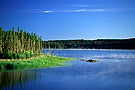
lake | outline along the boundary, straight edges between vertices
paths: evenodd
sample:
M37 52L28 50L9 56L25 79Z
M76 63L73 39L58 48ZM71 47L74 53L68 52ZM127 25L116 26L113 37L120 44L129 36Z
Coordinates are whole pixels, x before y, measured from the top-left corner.
M15 70L3 72L0 72L0 89L3 90L135 90L135 50L50 50L51 53L58 56L66 57L70 57L77 58L77 60L76 60L65 62L69 64L68 65L59 67L51 68L30 69L28 70ZM91 63L84 61L80 61L80 59L86 59L84 60L92 59L96 59L100 61L98 62ZM48 52L48 50L43 50L44 53Z

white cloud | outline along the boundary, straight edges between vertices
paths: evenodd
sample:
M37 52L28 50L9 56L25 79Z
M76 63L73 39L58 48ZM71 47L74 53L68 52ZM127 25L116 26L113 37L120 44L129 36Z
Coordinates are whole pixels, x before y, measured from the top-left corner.
M108 10L102 9L91 9L87 11L92 12L101 12L106 11Z
M66 10L63 12L101 12L106 11L108 10L102 9L77 9L75 10Z
M56 11L48 10L44 10L46 11L42 11L40 12L47 13L51 13Z
M77 9L75 10L66 10L62 12L84 12L88 10L84 9Z
M76 10L71 10L74 12L86 12L88 10L84 9L80 9Z
M40 11L42 12L40 13L49 13L58 12L56 13L65 12L69 13L76 12L74 13L81 12L104 12L109 10L101 9L74 9L72 10L57 10L59 11L55 10L57 11L51 10Z

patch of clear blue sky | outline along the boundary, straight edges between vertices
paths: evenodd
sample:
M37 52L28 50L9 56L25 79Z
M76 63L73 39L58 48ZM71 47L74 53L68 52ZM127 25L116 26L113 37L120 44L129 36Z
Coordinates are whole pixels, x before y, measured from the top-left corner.
M8 29L12 28L13 26L17 29L18 26L23 29L29 32L36 32L37 34L42 36L43 40L60 39L77 39L81 38L86 39L107 38L126 38L135 37L135 0L0 0L0 26L7 30Z

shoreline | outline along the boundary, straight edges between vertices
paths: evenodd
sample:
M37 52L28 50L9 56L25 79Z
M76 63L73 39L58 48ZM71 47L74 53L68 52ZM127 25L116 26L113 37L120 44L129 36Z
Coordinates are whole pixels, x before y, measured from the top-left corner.
M48 56L46 55L39 55L41 56L27 58L19 59L0 59L0 63L2 60L3 62L6 61L4 62L9 61L7 62L14 61L24 61L36 59L41 58L45 57L44 58Z
M24 69L37 68L41 68L54 67L63 66L67 64L64 62L71 60L75 60L72 58L63 57L53 56L49 56L41 57L39 56L38 58L26 59L28 60L24 59L20 60L22 59L16 59L14 60L6 59L11 61L0 61L0 71L13 70L20 69Z
M105 51L103 50L114 51L119 51L117 50L122 51L135 51L135 49L41 49L44 50L96 50L94 51L98 50Z

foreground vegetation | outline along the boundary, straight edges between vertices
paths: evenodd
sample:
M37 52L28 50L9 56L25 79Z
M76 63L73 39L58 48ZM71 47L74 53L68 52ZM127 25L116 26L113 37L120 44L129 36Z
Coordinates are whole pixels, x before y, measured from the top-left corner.
M82 40L84 39L76 40L57 40L43 41L42 46L43 44L43 48L48 49L50 48L55 49L135 49L135 38L132 38L128 39L105 39L89 40Z
M48 67L54 67L64 65L64 61L71 60L71 58L58 57L49 55L46 55L42 54L42 39L40 35L40 37L35 34L37 33L29 33L19 29L18 27L18 31L15 31L14 27L11 31L11 28L9 31L3 30L1 27L0 29L0 71L4 70L15 69L35 68Z
M5 59L0 61L0 68L1 72L3 70L18 69L21 69L34 68L49 67L53 67L65 65L65 63L63 62L70 60L72 60L72 58L59 57L55 56L47 55L48 56L44 55L42 55L38 57L34 57L27 59L23 59L17 60L19 59L12 59L14 60L10 59L5 60L7 59Z

